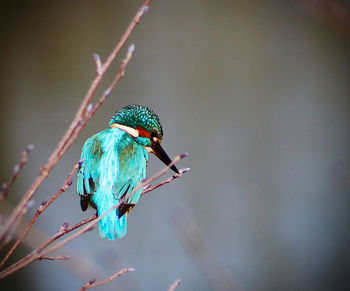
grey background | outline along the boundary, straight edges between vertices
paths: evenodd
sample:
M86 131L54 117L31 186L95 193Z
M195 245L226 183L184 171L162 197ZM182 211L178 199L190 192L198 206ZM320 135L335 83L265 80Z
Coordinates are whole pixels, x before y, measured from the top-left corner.
M350 55L349 39L345 33L314 15L294 1L155 1L128 43L136 43L136 51L123 79L74 144L36 194L34 209L27 215L28 219L40 202L56 192L80 154L81 146L88 137L105 128L111 115L119 108L130 103L144 104L154 109L161 119L165 133L163 144L170 157L186 151L191 155L178 166L192 168L191 173L141 199L128 220L128 234L124 239L111 242L101 239L95 230L69 244L60 254L70 253L84 261L46 262L36 262L2 282L7 290L75 290L94 276L99 279L109 276L121 267L134 267L136 271L118 279L98 290L165 290L177 277L182 279L180 290L211 290L215 288L181 241L178 230L174 225L174 217L180 217L197 225L207 246L222 268L231 274L240 290L347 290L349 286L349 179L350 175L349 92ZM29 186L67 128L95 73L92 53L98 53L104 60L122 33L142 1L80 1L31 1L3 5L1 13L0 119L1 123L0 177L3 182L8 179L22 149L28 144L35 143L35 150L8 199L13 205ZM37 230L51 236L65 220L72 224L92 214L81 212L74 185L37 220ZM119 67L120 57L103 82L100 92L106 87ZM154 157L150 158L149 174L155 173L163 165ZM26 254L32 248L27 246L20 249L11 261Z

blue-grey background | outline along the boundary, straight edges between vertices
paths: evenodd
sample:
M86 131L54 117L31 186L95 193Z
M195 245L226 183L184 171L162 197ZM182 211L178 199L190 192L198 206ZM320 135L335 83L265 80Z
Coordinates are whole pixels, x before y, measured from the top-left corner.
M119 108L130 103L140 103L151 107L160 116L165 132L163 146L171 156L187 151L191 155L178 166L193 168L190 173L143 198L128 218L128 235L123 239L112 242L100 239L97 229L71 243L57 254L72 254L72 260L63 262L36 262L1 283L9 290L75 290L93 277L103 279L123 267L134 267L136 271L115 280L99 290L165 290L177 277L182 279L180 290L218 290L183 244L173 219L180 216L197 225L208 248L218 264L230 274L240 290L349 290L349 249L350 123L349 108L350 44L347 32L325 17L306 8L297 1L195 1L165 1L155 1L128 43L136 43L136 52L122 80L36 194L34 206L27 219L41 202L58 190L75 161L79 160L81 147L88 137L105 128L111 115ZM26 1L3 5L1 11L0 119L1 123L0 180L7 181L23 147L31 143L36 146L8 200L13 205L27 189L69 125L95 73L92 54L97 53L105 60L142 1L79 0L75 1ZM81 212L74 185L39 218L35 232L11 261L24 255L41 241L41 235L52 235L65 220L72 224L92 214ZM99 93L106 87L119 68L120 57L105 78ZM151 156L149 171L151 175L162 167L161 162Z

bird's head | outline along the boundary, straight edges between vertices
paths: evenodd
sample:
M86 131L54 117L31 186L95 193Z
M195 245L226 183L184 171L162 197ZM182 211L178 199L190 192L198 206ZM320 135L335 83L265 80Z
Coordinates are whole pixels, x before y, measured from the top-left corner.
M172 162L167 154L161 146L163 135L163 130L159 118L150 108L136 104L134 105L128 105L117 111L110 120L109 125L112 128L118 128L126 132L135 139L135 141L144 146L148 152L154 153L162 162L168 165ZM170 168L175 172L179 173L178 169L173 164Z

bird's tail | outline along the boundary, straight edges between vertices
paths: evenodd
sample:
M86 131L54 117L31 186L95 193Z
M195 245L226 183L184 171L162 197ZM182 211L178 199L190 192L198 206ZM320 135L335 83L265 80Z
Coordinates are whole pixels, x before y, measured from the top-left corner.
M118 215L118 210L114 210L116 211L112 211L102 218L99 223L99 232L101 237L106 238L110 240L114 240L116 238L121 238L125 236L127 232L127 214L126 214L119 218Z
M127 214L126 214L119 218L118 215L120 210L116 209L106 214L99 222L99 233L102 238L106 238L110 240L114 240L116 238L121 238L125 236L127 232ZM119 203L119 199L114 199L112 195L108 196L103 194L96 191L93 198L95 204L96 204L98 211L98 215L100 216Z

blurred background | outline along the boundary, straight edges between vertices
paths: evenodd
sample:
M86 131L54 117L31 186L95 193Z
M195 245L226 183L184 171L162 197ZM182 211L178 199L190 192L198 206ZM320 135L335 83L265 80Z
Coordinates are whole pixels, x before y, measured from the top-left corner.
M38 205L59 189L75 161L79 160L82 145L89 136L105 128L110 118L118 108L131 103L137 103L149 106L159 115L165 132L163 145L170 156L185 152L191 153L188 158L180 162L179 167L191 167L192 171L182 178L143 197L128 219L128 234L124 239L111 242L100 238L97 229L79 238L56 254L73 256L71 260L62 262L36 262L0 283L7 290L76 290L92 278L103 279L123 267L134 267L136 271L117 279L97 290L165 290L177 277L183 280L179 290L337 290L350 290L349 270L350 138L350 81L350 5L345 1L254 1L164 0L154 2L127 44L136 43L136 52L122 80L36 194L34 208L26 215L29 220ZM6 203L5 212L20 199L34 179L70 123L95 74L94 53L106 58L142 2L101 0L53 1L38 0L3 4L1 11L0 119L1 123L0 181L8 180L26 144L35 144L35 149ZM21 258L67 221L72 224L93 214L94 210L82 213L76 193L75 183L39 218L34 232L9 262ZM105 78L98 94L103 91L119 69L120 57ZM163 168L162 163L152 156L150 160L149 175Z

